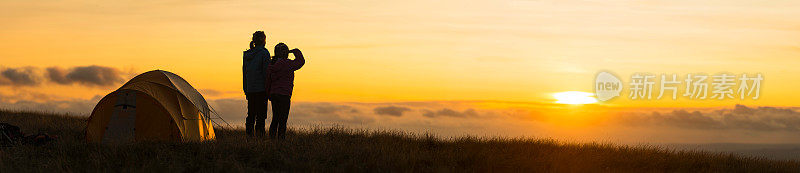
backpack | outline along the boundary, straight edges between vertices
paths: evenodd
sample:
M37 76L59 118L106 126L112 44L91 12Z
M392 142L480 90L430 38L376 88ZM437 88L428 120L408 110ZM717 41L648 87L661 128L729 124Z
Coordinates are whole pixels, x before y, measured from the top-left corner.
M20 132L20 128L16 126L6 123L0 123L0 146L5 146L17 144L21 141L19 140L25 136Z

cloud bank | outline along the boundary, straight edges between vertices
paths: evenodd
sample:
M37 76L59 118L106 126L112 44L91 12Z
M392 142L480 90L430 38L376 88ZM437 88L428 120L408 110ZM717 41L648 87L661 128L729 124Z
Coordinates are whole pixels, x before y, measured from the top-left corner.
M114 68L95 65L91 65L87 66L80 66L68 68L56 67L40 68L32 67L0 68L0 85L15 86L15 87L26 86L37 86L43 83L48 82L55 84L66 85L76 84L93 87L100 87L113 86L121 83L125 81L125 77L121 70Z
M764 107L751 108L744 105L735 105L733 109L721 109L703 112L699 111L675 110L666 113L654 112L649 115L624 115L621 119L624 124L634 126L650 126L654 125L663 126L668 126L692 129L730 129L743 130L766 131L783 131L800 132L800 113L794 108Z
M621 141L648 142L800 142L800 112L791 107L750 107L743 105L737 105L730 107L699 109L687 108L683 109L657 110L646 108L623 109L585 106L579 111L569 108L533 104L527 105L514 105L506 107L483 107L481 102L437 101L427 102L396 102L374 103L350 102L292 102L288 126L295 127L324 126L340 126L381 130L398 130L419 133L432 133L448 137L454 137L466 135L520 137L518 136L564 138L572 140L598 140L617 139ZM40 96L36 94L21 92L26 96L6 95L0 94L0 109L45 111L59 113L69 113L80 116L88 116L96 103L102 96L96 96L91 99L75 99ZM209 99L208 102L218 114L233 126L242 128L247 111L245 99L237 98ZM29 98L43 98L43 100L18 100L22 97ZM227 126L222 121L216 120L218 125ZM272 117L270 112L267 121Z
M120 71L114 68L94 65L89 66L84 66L67 69L56 67L50 67L46 69L48 79L53 82L66 85L77 83L89 86L109 86L124 82L124 79Z
M476 117L479 115L478 114L474 109L470 108L463 111L458 111L448 108L444 108L437 111L433 111L425 109L426 110L421 110L424 111L423 116L431 118L439 117L443 116L450 117L464 118L471 117Z
M23 67L19 68L10 68L0 69L0 85L24 86L32 86L40 84L40 78L35 71L36 69L32 67Z
M386 107L377 107L373 109L374 113L378 115L384 115L395 116L397 117L402 116L403 112L410 111L411 111L411 109L406 107L388 106L384 106Z

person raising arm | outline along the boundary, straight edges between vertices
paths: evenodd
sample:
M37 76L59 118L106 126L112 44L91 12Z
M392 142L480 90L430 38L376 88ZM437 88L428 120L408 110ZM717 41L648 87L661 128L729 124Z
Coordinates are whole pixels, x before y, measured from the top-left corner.
M270 65L269 70L269 101L271 101L273 109L273 117L269 129L269 135L270 139L285 139L286 123L287 123L291 101L295 72L304 66L305 62L305 58L299 49L295 49L289 50L288 46L283 43L280 43L275 46L275 55L273 60L274 64ZM295 55L295 59L293 60L288 59L289 52Z
M288 52L294 54L295 58L294 60L290 60L289 65L290 70L293 71L299 70L305 63L305 59L302 53L299 49L296 48L291 50Z

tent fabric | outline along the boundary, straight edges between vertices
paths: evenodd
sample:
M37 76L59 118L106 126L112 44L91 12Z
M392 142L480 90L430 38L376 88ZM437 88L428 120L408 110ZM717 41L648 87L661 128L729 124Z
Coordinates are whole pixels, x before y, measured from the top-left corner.
M186 81L182 78L173 73L165 71L162 71L168 78L172 83L174 87L195 105L208 119L210 115L210 110L208 105L206 101L202 95Z
M100 141L105 142L112 141L149 140L196 141L213 140L215 135L210 118L210 109L206 101L201 94L184 79L173 73L161 70L154 70L136 76L117 90L104 97L97 105L93 111L88 123L86 134L87 141Z

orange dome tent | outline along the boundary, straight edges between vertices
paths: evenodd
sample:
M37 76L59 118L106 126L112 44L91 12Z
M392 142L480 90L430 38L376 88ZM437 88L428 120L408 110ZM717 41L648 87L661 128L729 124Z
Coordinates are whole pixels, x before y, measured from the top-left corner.
M206 101L200 93L182 78L173 73L160 70L154 70L136 76L117 90L102 98L91 113L86 131L86 141L93 142L156 140L179 141L202 141L215 139L215 135L210 118L210 109Z

